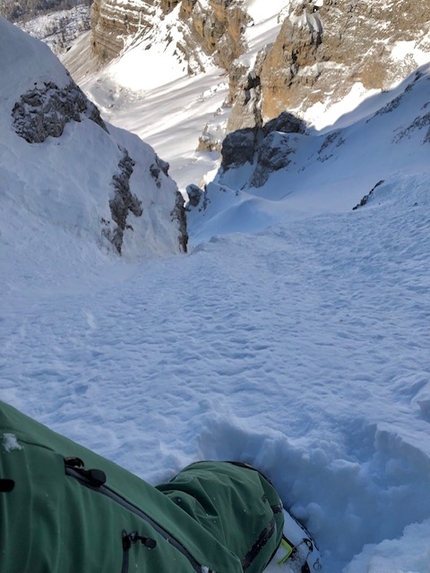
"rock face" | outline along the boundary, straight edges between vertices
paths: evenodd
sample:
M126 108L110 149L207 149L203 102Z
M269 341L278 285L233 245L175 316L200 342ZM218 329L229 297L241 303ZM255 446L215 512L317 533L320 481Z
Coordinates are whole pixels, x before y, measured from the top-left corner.
M94 53L99 56L101 60L106 61L110 60L120 54L125 45L127 38L150 31L155 22L157 13L157 9L160 5L160 0L149 0L145 2L138 2L131 0L119 3L115 0L94 0L92 7L91 21L92 37L92 45Z
M261 125L286 110L297 109L305 110L315 103L323 101L334 93L339 100L349 91L355 82L361 82L365 88L385 89L414 70L418 66L411 53L397 58L395 51L396 46L404 50L407 42L412 42L423 50L430 50L430 25L426 3L413 0L358 2L354 0L290 0L279 16L283 24L273 43L263 47L250 68L240 56L248 50L246 32L252 21L242 0L148 0L144 3L133 0L94 0L92 14L92 35L93 49L101 58L110 59L117 56L132 36L148 40L159 22L175 9L177 17L170 24L178 29L177 53L188 62L188 72L193 73L203 70L205 65L200 55L211 56L215 62L229 73L230 91L228 101L233 107L227 132ZM166 42L173 41L167 31Z
M220 177L229 170L240 167L246 163L254 164L254 169L250 179L250 186L257 188L264 185L271 173L288 166L291 154L295 153L295 146L289 141L297 134L305 134L306 130L304 122L287 112L283 112L280 116L268 122L263 127L245 128L229 133L224 140L221 151L222 160Z
M287 110L302 114L313 105L330 97L332 102L342 99L358 81L366 88L387 89L395 82L404 78L419 66L412 54L413 48L430 51L430 24L425 3L415 0L358 2L354 0L289 0L278 16L281 27L272 42L260 48L259 52L251 57L242 57L248 50L247 38L253 22L246 10L246 3L242 0L148 0L142 4L134 0L95 0L92 13L92 35L93 49L101 58L108 59L117 56L131 38L141 40L149 45L155 33L165 35L166 44L176 39L176 55L188 63L189 74L204 71L208 58L227 71L229 80L229 94L225 104L232 107L226 128L214 138L209 127L199 140L199 150L219 151L225 133L262 127L266 122ZM169 21L161 29L159 23Z
M92 9L92 44L94 52L105 62L119 55L128 39L137 36L142 39L149 38L158 21L174 10L180 4L178 19L175 24L180 32L181 38L177 44L178 53L189 62L189 73L204 69L204 63L199 59L198 52L202 51L208 56L213 56L217 64L228 69L234 59L246 50L243 33L250 19L240 0L181 0L149 0L143 3L132 0L121 2L114 0L95 0ZM167 33L166 42L172 41Z
M212 56L216 64L228 70L235 59L246 51L247 47L244 34L246 27L250 23L250 18L240 0L182 0L179 13L179 17L182 23L180 27L184 38L179 41L177 46L189 63L189 72L198 71L203 68L203 64L197 66L195 60L197 50L202 50L207 56Z
M293 99L289 94L294 83L301 83L308 88L312 81L308 75L318 76L319 72L318 67L313 69L318 58L317 52L323 41L323 24L318 12L310 14L305 11L303 15L295 19L287 18L284 22L274 44L261 53L257 68L254 72L260 79L262 90L261 96L262 106L261 112L263 117L270 118L275 117L278 113L295 106L291 104L285 105L287 99ZM305 74L301 79L301 75L304 70L312 70L311 74Z
M216 63L227 70L229 70L231 63L246 50L246 45L243 33L250 19L243 7L241 3L236 0L209 0L208 4L204 9L196 2L191 14L190 28L199 38L206 52L211 55L214 55Z
M222 158L221 164L221 168L224 172L232 168L237 168L247 163L252 163L255 155L259 130L255 128L244 128L228 133L222 144L221 154Z
M12 111L15 131L29 143L43 143L49 136L60 137L66 124L71 121L81 121L81 113L89 118L106 131L108 131L101 117L98 109L93 103L89 101L77 85L72 81L64 88L59 88L54 82L44 82L43 87L36 87L21 96L20 101L16 103Z
M369 2L326 0L317 6L315 2L292 2L278 35L273 44L266 46L260 51L252 70L242 70L242 77L229 124L228 131L251 125L254 120L257 125L262 121L275 117L285 109L298 109L305 110L317 102L323 102L329 95L333 100L333 93L339 100L347 94L355 82L361 82L365 88L388 89L394 82L404 78L419 66L411 54L396 58L395 46L406 48L406 42L411 42L427 52L430 48L430 24L425 3L411 0L400 0L388 3L377 1ZM252 73L254 85L250 87L249 78ZM235 76L231 82L238 84Z

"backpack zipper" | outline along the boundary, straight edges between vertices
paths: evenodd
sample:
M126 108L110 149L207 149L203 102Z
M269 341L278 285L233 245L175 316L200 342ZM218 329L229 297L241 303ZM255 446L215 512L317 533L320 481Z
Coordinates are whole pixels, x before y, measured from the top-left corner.
M196 572L201 573L203 568L184 546L173 536L168 532L159 524L142 510L105 485L106 477L104 473L100 470L85 470L83 462L78 458L65 458L65 471L67 475L77 480L83 485L94 491L99 492L151 525L154 530L186 557ZM209 569L207 573L213 573Z
M272 518L268 525L264 528L258 537L256 541L250 550L247 554L242 560L242 567L244 572L250 567L252 563L258 555L262 550L265 545L272 536L275 530L275 520L276 519Z

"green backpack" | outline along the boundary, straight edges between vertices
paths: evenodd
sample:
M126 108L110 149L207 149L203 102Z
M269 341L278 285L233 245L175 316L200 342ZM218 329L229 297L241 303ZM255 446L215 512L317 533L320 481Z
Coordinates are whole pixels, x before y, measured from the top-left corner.
M199 462L186 468L168 483L154 487L113 463L47 428L0 401L0 572L6 573L259 573L264 570L281 541L284 520L281 501L273 486L257 471L247 466L226 462Z

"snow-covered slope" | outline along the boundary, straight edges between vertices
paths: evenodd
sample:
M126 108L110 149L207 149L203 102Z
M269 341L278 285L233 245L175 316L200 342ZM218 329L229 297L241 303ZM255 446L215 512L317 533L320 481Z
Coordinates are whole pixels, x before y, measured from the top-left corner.
M40 212L19 203L32 178L45 181L33 162L27 175L17 157L32 158L36 148L46 176L45 190L55 190L48 167L54 168L55 140L31 145L12 133L10 111L1 116L1 201L9 218L1 218L0 397L43 422L155 483L164 481L188 463L200 459L236 459L254 464L272 479L288 508L311 529L323 554L325 570L330 573L429 573L430 501L430 385L429 362L430 271L429 76L425 66L396 89L368 98L361 91L319 117L319 130L295 136L291 165L271 175L259 189L248 186L251 167L218 175L227 191L208 189L211 202L206 211L194 210L190 227L192 250L189 255L127 264L115 257L105 258L92 240L80 240L83 234L46 220L40 224ZM170 83L161 70L158 85L146 93L122 86L110 68L101 74L88 76L84 87L100 97L104 118L147 136L185 186L201 178L218 157L194 151L201 121L209 121L218 106L220 124L224 117L225 78L212 68L206 76L180 77ZM45 77L40 53L41 68L30 67L17 96ZM34 43L23 48L13 70L23 66ZM85 116L73 128L72 134L85 125L106 133ZM351 210L372 190L365 206ZM6 108L15 102L4 88ZM272 564L267 573L288 570ZM66 80L58 67L58 82Z
M2 304L0 329L2 398L57 430L89 446L154 483L165 480L188 463L200 459L236 459L253 463L272 478L287 506L310 527L323 553L326 570L333 573L378 573L385 571L428 573L428 539L430 532L429 369L429 268L430 231L429 178L418 174L393 181L361 209L286 221L259 233L237 233L205 242L190 255L124 268L113 262L99 271L97 289L92 284L93 270L81 271L79 289L67 290L48 280L58 272L48 257L39 261L44 274L45 295L38 292L30 270L25 282L17 271L1 274ZM13 279L15 292L3 287ZM18 270L24 273L29 266L21 261ZM47 230L53 241L59 233Z
M67 258L73 252L76 257L83 248L93 245L95 258L100 257L96 250L120 252L129 260L180 252L180 228L174 214L177 196L177 186L167 175L167 165L159 159L151 148L136 136L104 123L96 109L73 82L63 66L46 45L30 37L5 20L0 18L0 69L2 105L0 115L0 171L2 208L0 213L2 256L19 257L35 265L36 273L41 258L50 257L65 269L70 266ZM50 232L57 236L56 241L49 237Z

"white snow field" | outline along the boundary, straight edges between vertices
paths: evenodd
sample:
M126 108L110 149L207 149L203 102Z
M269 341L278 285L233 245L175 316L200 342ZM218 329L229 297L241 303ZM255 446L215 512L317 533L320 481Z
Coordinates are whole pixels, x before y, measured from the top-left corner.
M193 461L207 459L246 461L268 474L288 509L308 527L318 543L327 573L430 573L430 131L430 71L425 64L418 73L385 94L361 94L356 106L328 110L325 128L299 140L294 165L273 175L259 190L244 188L246 170L231 173L230 186L218 191L217 180L207 188L212 201L207 210L190 214L190 254L154 256L140 262L128 262L99 250L94 242L72 232L61 221L49 225L46 220L53 199L42 196L20 220L25 228L10 229L11 206L4 198L23 191L11 174L0 182L0 292L0 398L59 432L102 454L154 484L164 481ZM152 144L162 159L172 162L171 174L183 188L205 174L217 158L194 152L198 129L223 101L216 69L207 74L154 86L146 93L121 86L114 73L88 77L85 88L92 93L110 122L134 131ZM365 206L351 210L374 187ZM68 207L70 216L78 217L79 202ZM289 571L272 563L267 572ZM0 153L6 153L2 131ZM70 156L71 174L77 157ZM256 15L263 13L252 0Z

